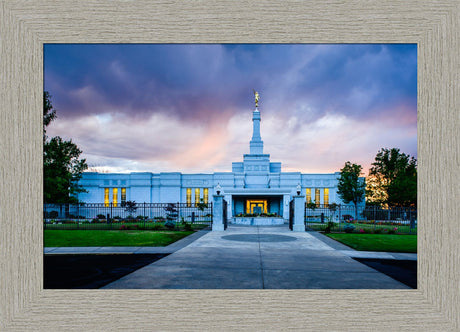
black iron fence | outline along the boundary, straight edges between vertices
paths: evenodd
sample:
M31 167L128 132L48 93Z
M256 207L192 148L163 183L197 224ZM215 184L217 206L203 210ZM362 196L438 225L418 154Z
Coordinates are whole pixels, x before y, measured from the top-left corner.
M307 230L333 232L352 232L365 233L416 234L417 230L417 210L413 207L395 207L386 209L376 206L358 207L357 212L354 206L346 205L338 205L334 204L314 206L311 204L306 204L305 209L305 224Z
M157 229L162 225L169 223L175 225L196 224L211 225L212 221L212 203L196 205L184 203L148 203L124 204L85 203L83 204L44 204L44 229L51 229L144 229Z
M228 226L227 213L227 208L228 204L226 200L223 200L223 209L222 213L223 217L224 230L226 230Z

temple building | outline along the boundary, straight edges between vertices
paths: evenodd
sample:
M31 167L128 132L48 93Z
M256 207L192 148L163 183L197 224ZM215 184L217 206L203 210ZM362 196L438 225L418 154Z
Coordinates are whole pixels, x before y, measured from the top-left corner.
M264 153L264 146L260 132L261 115L256 102L256 107L252 114L253 128L252 138L249 143L249 154L243 154L243 161L232 162L232 172L217 172L209 174L184 174L177 172L149 173L151 172L110 173L84 172L79 183L89 192L78 194L78 200L87 203L101 203L117 205L125 201L134 201L138 203L185 203L191 206L201 202L212 202L212 195L216 195L216 186L220 186L222 194L227 202L227 215L229 219L239 214L258 213L275 213L287 221L289 217L289 203L298 190L298 184L301 188L301 194L307 202L326 205L333 203L344 204L337 195L338 172L326 174L306 174L299 172L282 172L281 162L271 162L269 154Z

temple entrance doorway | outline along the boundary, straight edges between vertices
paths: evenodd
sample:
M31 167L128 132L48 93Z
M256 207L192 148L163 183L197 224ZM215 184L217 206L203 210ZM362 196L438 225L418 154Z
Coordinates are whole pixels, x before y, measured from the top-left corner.
M246 202L246 214L256 214L267 213L267 200L261 200L247 199Z
M232 195L232 216L271 214L281 216L283 215L283 196L279 195Z

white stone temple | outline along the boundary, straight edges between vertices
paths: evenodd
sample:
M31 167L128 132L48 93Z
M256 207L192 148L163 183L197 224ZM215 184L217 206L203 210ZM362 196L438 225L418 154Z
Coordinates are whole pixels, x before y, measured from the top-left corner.
M220 185L222 194L227 202L227 215L228 219L239 214L268 213L275 213L285 220L289 219L289 203L300 187L300 195L304 197L304 201L327 205L332 203L344 204L337 195L337 180L340 172L325 174L306 174L299 172L282 172L281 162L270 162L270 154L265 154L260 131L261 115L257 105L252 115L253 127L252 139L249 144L249 154L244 154L242 162L232 162L232 172L217 172L209 174L184 174L177 172L171 172L153 173L149 172L111 173L84 172L79 183L89 192L78 194L78 200L87 203L111 203L116 206L124 201L134 201L138 203L185 203L192 206L200 202L212 202L212 195L216 195L216 186Z

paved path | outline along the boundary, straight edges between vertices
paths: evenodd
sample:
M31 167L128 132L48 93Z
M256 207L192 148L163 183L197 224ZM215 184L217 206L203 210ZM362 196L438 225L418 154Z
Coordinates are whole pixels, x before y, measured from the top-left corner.
M312 288L329 289L368 289L377 288L408 289L409 287L371 268L352 259L350 255L357 252L345 247L337 250L310 233L293 233L285 225L278 227L247 227L231 226L224 232L199 232L195 234L196 240L166 257L136 271L104 287L111 289L148 288L171 289L306 289ZM367 253L374 255L394 255L389 253ZM59 252L57 248L52 253Z

